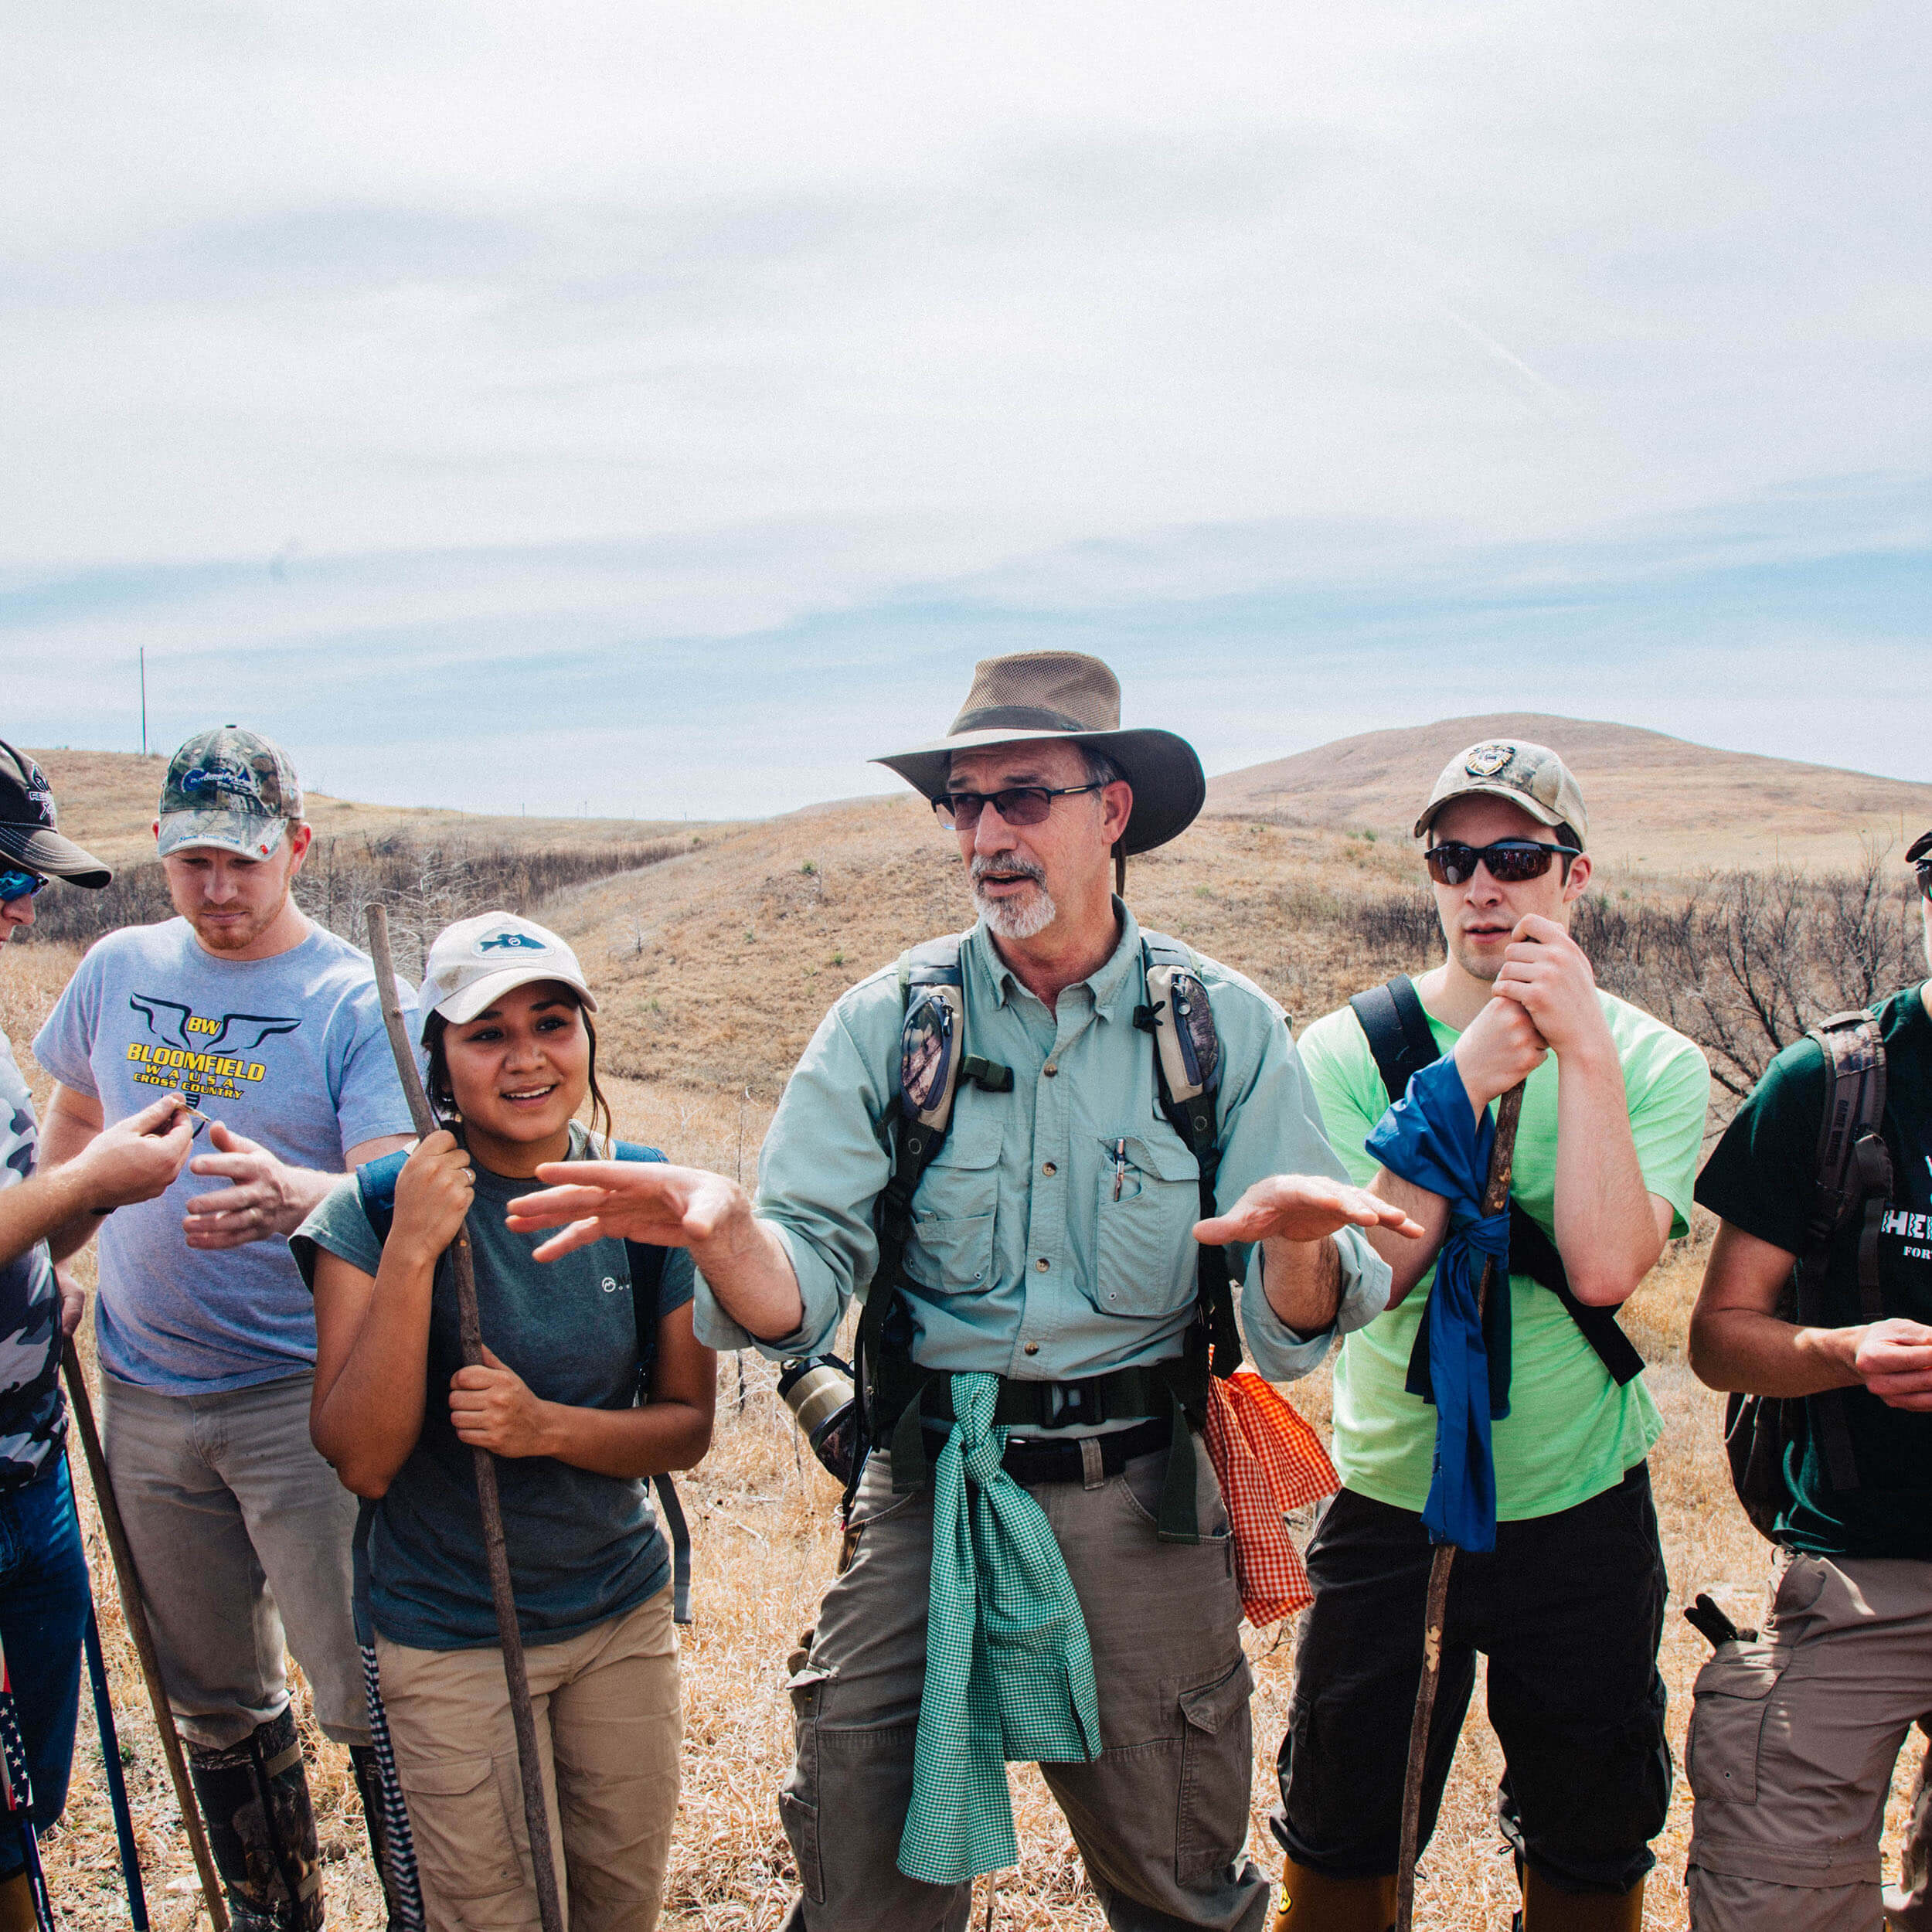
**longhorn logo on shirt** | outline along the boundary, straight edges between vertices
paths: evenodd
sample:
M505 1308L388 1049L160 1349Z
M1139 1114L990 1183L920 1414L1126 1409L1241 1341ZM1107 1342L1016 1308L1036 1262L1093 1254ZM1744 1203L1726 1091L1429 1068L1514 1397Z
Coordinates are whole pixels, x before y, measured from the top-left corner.
M296 1031L301 1022L298 1017L267 1016L247 1013L226 1013L218 1019L197 1015L186 1004L155 996L132 994L129 1006L145 1018L150 1035L168 1046L206 1053L230 1043L237 1052L251 1051L268 1037Z
M128 1005L145 1020L147 1038L135 1037L128 1046L126 1058L135 1066L131 1077L140 1084L180 1090L194 1104L242 1098L269 1076L267 1063L247 1057L270 1037L294 1032L301 1024L300 1018L239 1012L201 1016L183 1002L154 995L133 994Z

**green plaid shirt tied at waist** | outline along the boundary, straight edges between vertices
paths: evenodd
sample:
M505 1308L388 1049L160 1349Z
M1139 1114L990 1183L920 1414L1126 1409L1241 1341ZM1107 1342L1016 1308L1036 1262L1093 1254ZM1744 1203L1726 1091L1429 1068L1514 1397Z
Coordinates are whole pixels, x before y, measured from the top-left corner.
M1006 1762L1089 1762L1100 1754L1099 1719L1092 1653L1083 1614L1053 1529L1039 1503L1002 1467L1008 1430L994 1424L998 1379L979 1373L955 1375L951 1386L956 1423L933 1468L933 1536L926 1675L917 1730L913 1793L896 1863L906 1876L937 1886L956 1883L1015 1864L1018 1855L1005 1767Z

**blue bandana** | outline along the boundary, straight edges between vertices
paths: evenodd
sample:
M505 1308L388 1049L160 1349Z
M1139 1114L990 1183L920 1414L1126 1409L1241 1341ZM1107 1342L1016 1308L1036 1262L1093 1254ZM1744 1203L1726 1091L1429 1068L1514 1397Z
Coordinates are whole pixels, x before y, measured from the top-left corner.
M1445 1199L1450 1209L1450 1230L1438 1256L1427 1309L1430 1389L1427 1395L1438 1410L1434 1471L1422 1519L1433 1542L1483 1553L1495 1547L1496 1496L1490 1424L1509 1415L1509 1332L1506 1322L1492 1325L1499 1338L1498 1358L1492 1362L1478 1298L1484 1260L1494 1257L1495 1272L1492 1299L1508 1308L1509 1211L1486 1217L1481 1210L1495 1131L1488 1109L1477 1117L1451 1055L1415 1073L1403 1097L1388 1110L1365 1145L1388 1171Z

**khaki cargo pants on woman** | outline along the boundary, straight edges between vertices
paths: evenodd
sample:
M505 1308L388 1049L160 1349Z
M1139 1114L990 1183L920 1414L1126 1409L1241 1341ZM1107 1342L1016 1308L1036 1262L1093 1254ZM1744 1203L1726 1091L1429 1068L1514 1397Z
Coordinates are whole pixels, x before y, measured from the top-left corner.
M1199 1546L1160 1543L1155 1526L1167 1452L1135 1458L1120 1476L1029 1488L1051 1523L1083 1609L1094 1653L1103 1750L1097 1762L1041 1765L1041 1773L1066 1817L1110 1924L1121 1932L1168 1932L1171 1927L1257 1932L1267 1915L1267 1883L1244 1855L1253 1760L1249 1702L1253 1681L1240 1640L1241 1613L1225 1511L1204 1447L1197 1458ZM917 1720L924 1679L932 1538L930 1486L895 1498L886 1455L869 1461L852 1512L858 1542L852 1560L825 1599L808 1656L790 1684L796 1716L796 1759L779 1799L804 1893L784 1923L790 1932L963 1932L971 1905L971 1886L932 1886L905 1877L895 1863L911 1793Z
M1897 1932L1932 1932L1921 1859L1910 1892L1880 1893L1880 1845L1885 1806L1897 1756L1915 1720L1932 1709L1932 1563L1901 1560L1830 1560L1779 1551L1772 1611L1759 1641L1723 1645L1697 1678L1686 1760L1695 1802L1687 1879L1692 1927L1703 1932L1878 1932L1882 1915Z
M563 1848L560 1886L573 1932L646 1932L658 1922L679 1790L682 1716L672 1591L668 1585L634 1611L563 1642L526 1648L553 1846ZM381 1685L415 1847L430 1932L533 1932L540 1924L501 1651L434 1651L395 1645L378 1637Z

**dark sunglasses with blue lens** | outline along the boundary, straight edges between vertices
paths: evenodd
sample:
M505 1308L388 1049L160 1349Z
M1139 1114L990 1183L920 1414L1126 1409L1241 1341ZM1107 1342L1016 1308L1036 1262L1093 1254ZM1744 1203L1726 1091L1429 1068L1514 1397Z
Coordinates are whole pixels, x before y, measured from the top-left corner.
M20 867L0 870L0 903L6 903L36 895L51 882L46 877Z

